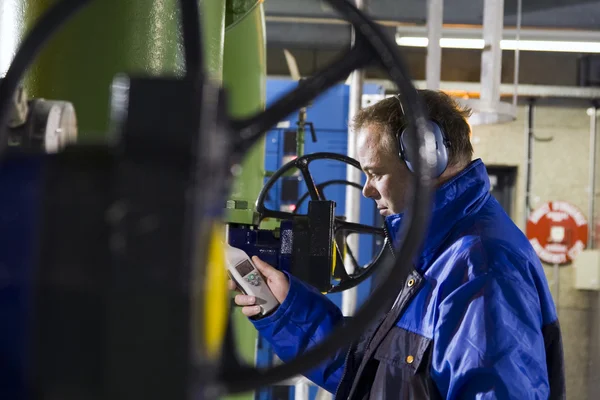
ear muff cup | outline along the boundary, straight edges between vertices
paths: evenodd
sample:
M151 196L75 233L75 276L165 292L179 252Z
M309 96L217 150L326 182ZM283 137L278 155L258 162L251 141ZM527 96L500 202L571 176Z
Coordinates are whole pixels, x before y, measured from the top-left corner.
M437 177L441 176L448 166L449 151L450 143L440 125L436 122L430 119L427 123L430 130L434 135L436 143L437 167L435 172L434 170L434 176ZM401 158L405 163L410 171L414 173L414 170L410 159L408 159L407 154L415 154L410 152L412 144L406 138L411 136L403 134L407 131L407 128L403 128L398 135L398 146Z

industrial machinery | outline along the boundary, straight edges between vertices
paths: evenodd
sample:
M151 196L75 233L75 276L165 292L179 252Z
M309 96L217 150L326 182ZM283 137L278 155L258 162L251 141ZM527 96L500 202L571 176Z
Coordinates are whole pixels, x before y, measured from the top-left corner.
M357 31L355 46L324 70L308 78L263 111L244 118L232 118L227 111L227 92L206 73L197 1L180 0L186 68L184 77L117 76L112 82L109 141L95 144L69 144L59 152L48 152L48 134L42 147L22 139L20 146L8 147L13 127L7 123L21 78L43 45L76 11L91 2L87 0L63 0L50 7L26 36L0 86L0 163L2 260L6 281L0 299L2 333L0 337L0 397L15 399L48 398L107 399L211 399L270 385L304 372L356 338L366 324L372 323L382 303L388 305L407 276L403 265L414 257L426 228L433 170L436 162L434 142L426 127L424 113L394 43L376 25L346 0L327 0ZM233 226L223 210L236 169L246 152L269 128L359 68L377 60L398 86L412 131L410 152L416 176L408 203L407 219L389 276L351 319L327 338L290 362L264 370L241 365L232 351L231 332L226 333L229 305L226 290L221 240L228 234L222 230L223 219ZM376 229L335 219L331 205L307 178L311 194L308 215L272 214L275 218L291 220L292 233L299 223L320 227L312 232L318 239L323 251L313 252L315 241L295 237L291 247L308 246L310 259L334 267L340 249L334 237L336 230ZM329 268L313 280L327 291L351 286L363 279L362 270L354 276L341 276L339 285L324 284L333 274ZM293 161L306 177L311 155ZM292 252L291 270L301 273L303 260ZM258 214L268 212L258 202Z
M257 225L235 223L230 239L247 250L267 258L275 266L289 271L293 260L293 254L277 257L281 252L286 253L286 241L276 238L301 239L292 233L294 224L297 232L307 224L294 223L294 217L283 220L269 217L268 209L307 216L310 202L310 194L303 175L295 165L302 159L310 160L309 175L321 195L330 201L336 218L342 220L346 218L345 207L346 187L351 186L360 194L362 185L347 181L345 157L348 149L348 127L350 86L345 83L340 83L319 96L307 106L287 116L268 131L265 136L265 155L264 159L265 185L256 196L259 201L261 228L256 234ZM348 297L360 307L377 283L377 274L385 275L385 271L378 265L367 274L363 274L363 280L354 290L344 293L340 290L340 279L347 273L341 263L336 264L332 280L330 272L332 268L326 259L319 262L301 262L302 268L295 268L294 274L322 288L330 300L342 309L344 298ZM338 231L337 239L338 247L355 265L354 271L366 271L361 267L371 264L385 245L381 227L383 221L373 201L362 197L360 223L374 228L372 232L358 234L359 245L357 255L346 243L347 232ZM274 386L258 389L254 394L254 399L259 400L315 398L318 389L300 376ZM296 76L288 78L279 77L266 79L266 105L274 103L282 95L296 87L300 79ZM280 362L269 343L258 335L253 356L257 367L266 368ZM363 92L369 96L383 96L385 88L374 84L365 84ZM310 249L297 242L298 246L288 246L293 253L310 255ZM316 153L337 153L330 159L314 159ZM244 323L243 317L234 324L234 330ZM313 224L318 226L318 222L328 220L312 218ZM378 257L378 263L385 263L385 257ZM311 237L307 228L303 238ZM353 159L349 161L356 168L357 164ZM332 285L336 285L335 290L330 290ZM296 217L298 221L306 218ZM257 201L246 201L253 204Z

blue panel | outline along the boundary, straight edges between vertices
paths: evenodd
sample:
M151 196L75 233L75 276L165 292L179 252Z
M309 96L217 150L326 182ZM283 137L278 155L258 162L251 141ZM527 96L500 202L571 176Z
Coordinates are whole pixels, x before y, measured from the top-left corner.
M318 140L314 144L308 135L305 141L305 154L320 152L330 152L346 154L347 150L349 86L339 84L320 96L307 109L307 120L313 122ZM285 130L292 130L296 128L297 113L293 113L285 122L290 123L287 127L281 125L268 132L265 161L266 170L274 171L282 166L283 152L283 136ZM346 164L331 160L321 160L311 163L310 169L314 179L317 184L332 180L346 180ZM267 103L269 104L282 94L294 87L296 82L284 79L268 79L267 84ZM377 212L374 202L362 197L360 223L381 226L383 221ZM325 198L336 201L336 215L344 215L346 185L331 185L324 190ZM359 263L366 264L374 258L374 237L362 234L359 240ZM274 210L281 206L281 179L271 191L271 198L267 205ZM257 351L257 360L260 365L266 365L271 356L271 351L262 341ZM370 291L370 280L358 286L358 305L362 305ZM380 85L368 84L363 89L364 94L383 94L384 90ZM341 306L342 293L328 295L337 305ZM306 186L302 180L299 186L299 197L307 192ZM306 214L308 201L297 211L301 214ZM264 392L256 398L272 400ZM311 389L311 400L315 397L316 389ZM290 388L290 399L293 399L293 388Z
M271 104L280 97L284 94L292 90L297 86L297 82L291 79L275 79L271 78L267 80L266 87L266 98L267 106Z
M385 90L381 85L373 84L365 84L363 88L363 94L381 94L381 95L385 94Z
M332 88L316 99L307 109L308 120L313 122L318 139L315 144L307 136L305 144L305 154L324 151L345 154L347 150L348 111L349 91L348 85L341 84ZM346 165L338 161L326 160L321 160L311 163L311 172L317 184L332 180L346 180ZM265 165L267 169L272 171L282 166L283 148L283 129L275 129L269 132ZM267 84L267 100L271 102L296 85L296 81L283 79L268 79ZM346 187L342 185L331 185L325 189L324 193L327 199L336 201L336 215L345 215L345 199ZM361 203L361 223L369 225L381 225L382 220L376 210L374 203L370 200L362 198ZM375 237L367 235L361 235L359 241L359 263L366 264L373 259L375 246ZM279 209L281 202L281 179L271 191L271 200L267 203L270 208ZM384 90L380 85L368 84L363 89L364 94L383 94ZM364 300L370 289L368 280L359 287L359 305ZM301 196L307 192L306 186L300 177L299 195ZM302 214L306 214L308 202L305 202L297 212ZM341 295L331 296L337 304L341 304ZM295 125L295 120L290 119L289 124L291 130ZM296 113L289 118L298 118ZM276 146L278 151L276 156L275 150Z
M279 153L280 151L280 135L283 131L275 129L268 132L267 133L265 143L265 151L268 153Z
M297 86L297 82L290 79L268 79L266 85L266 103L267 107L275 101L284 94L292 90ZM296 111L282 120L284 121L291 121L290 126L293 127L295 126L295 122L298 118L298 114Z
M338 85L330 89L317 98L307 109L307 120L312 122L317 130L336 130L347 131L349 92L349 87L346 85Z
M265 143L265 171L273 172L280 168L281 164L283 145L281 138L283 134L283 131L279 129L274 129L267 132ZM265 202L265 206L270 209L279 209L279 199L281 195L281 182L278 181L268 194L267 201ZM268 177L264 181L266 184ZM273 93L272 96L276 96Z

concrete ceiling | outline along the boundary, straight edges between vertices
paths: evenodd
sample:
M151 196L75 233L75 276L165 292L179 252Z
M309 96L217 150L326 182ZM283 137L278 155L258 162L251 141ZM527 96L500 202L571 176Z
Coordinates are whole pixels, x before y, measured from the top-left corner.
M552 28L600 29L600 0L523 0L522 26ZM374 19L410 23L424 23L426 19L426 0L367 0L367 11ZM338 17L323 0L304 0L300 1L280 0L267 0L265 6L267 15L313 17ZM482 24L483 0L476 1L470 0L449 0L444 2L444 22L452 24ZM514 25L516 21L517 0L505 0L505 25Z
M304 0L300 1L280 0L267 0L265 6L267 21L267 38L269 46L282 47L293 47L309 49L338 49L350 45L350 29L348 25L336 23L338 17L323 0ZM600 31L600 0L523 0L522 24L524 28L531 27L547 29L578 29ZM390 36L395 34L394 24L411 24L424 25L426 21L426 0L367 0L367 12L372 18L390 25L388 29ZM451 24L482 25L483 0L446 0L444 4L444 23ZM516 25L517 0L505 0L504 27L512 27ZM314 17L320 20L305 20ZM294 21L299 18L304 20Z
M285 74L287 70L281 49L285 47L295 53L302 75L308 75L327 64L337 52L350 47L351 29L349 25L338 23L339 16L330 9L323 0L268 0L264 2L267 17L268 73L276 75ZM542 28L546 30L559 29L580 29L600 32L600 0L523 0L522 26ZM578 84L581 55L577 53L553 53L521 52L520 81L528 84L573 86ZM367 0L369 15L380 22L385 22L385 28L390 37L395 37L397 23L426 24L426 0ZM480 52L471 50L444 49L442 63L442 78L457 81L479 81ZM483 0L446 0L444 4L444 23L453 24L482 25ZM414 77L420 79L424 78L425 49L402 48L403 53ZM508 28L516 24L517 0L505 0L504 26ZM512 52L503 52L503 81L510 82L513 74ZM374 77L382 77L378 71L369 68L367 74Z

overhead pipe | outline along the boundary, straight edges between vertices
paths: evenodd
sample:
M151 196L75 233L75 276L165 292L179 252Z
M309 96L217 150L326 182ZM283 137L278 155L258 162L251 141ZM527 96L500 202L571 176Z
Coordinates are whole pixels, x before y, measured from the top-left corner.
M500 100L500 90L502 59L502 50L500 46L500 41L502 37L504 8L504 0L484 0L483 38L485 43L481 58L481 95L482 109L487 110L495 110Z
M365 73L363 69L358 69L353 71L350 78L349 99L349 109L348 118L349 124L361 108ZM345 195L345 214L349 222L360 223L360 209L361 193L352 186L347 185ZM356 310L357 302L357 287L342 292L342 313L346 316L352 316ZM348 145L347 150L347 155L352 158L357 159L357 132L349 128L347 141ZM362 181L362 172L348 164L346 172L346 180L361 185ZM359 260L359 236L356 234L347 236L347 245L356 259ZM348 251L344 258L344 265L347 273L350 274L354 273L354 265ZM366 8L366 0L356 0L356 7L363 12ZM352 42L354 47L356 35L353 27L352 34Z
M443 16L443 0L427 0L427 22L428 40L426 64L426 87L430 90L439 90L441 79L441 57L442 59L440 40L442 38Z
M527 109L528 115L525 132L526 139L525 144L526 151L525 174L525 193L523 219L523 230L527 225L527 223L531 209L531 199L532 163L534 139L534 123L535 99L531 98L528 103Z
M504 0L484 0L483 31L483 48L481 56L480 99L459 99L457 100L471 108L473 112L468 122L472 125L497 124L512 121L516 118L516 108L512 105L516 102L514 98L512 103L508 103L501 101L501 82L502 54L501 41L503 32ZM518 92L512 87L513 95Z
M518 96L519 69L520 67L520 49L518 46L515 50L514 59L513 85L513 100L512 104L516 115L517 110ZM515 39L518 44L520 40L521 31L522 19L522 0L518 0L517 5L517 18L516 35Z
M525 171L526 175L525 186L525 199L523 219L523 227L525 228L532 208L531 205L531 189L533 157L533 146L535 142L549 142L553 140L554 136L545 137L541 137L535 134L534 119L536 98L530 98L528 102L528 117L526 122L525 135L526 139L525 142L526 154Z
M594 99L592 108L588 109L588 114L590 118L590 184L588 218L589 222L588 227L588 249L596 249L596 220L595 215L596 175L597 159L596 155L597 139L598 110L600 103ZM598 345L592 345L591 365L589 378L589 398L595 398L596 393L600 390L600 380L596 380L595 372L600 362L600 354ZM593 309L592 330L591 338L597 339L600 335L600 330L599 311Z
M243 118L264 110L266 103L265 90L266 68L266 33L264 29L264 6L260 0L254 1L203 1L202 9L205 14L203 20L203 30L208 28L216 21L209 21L209 11L213 8L223 8L223 24L222 77L223 85L227 90L228 115L237 118ZM238 169L238 173L230 189L228 199L247 203L247 209L226 209L225 221L230 224L240 224L251 225L255 223L257 215L253 207L264 182L265 139L263 136L246 154ZM261 356L268 352L268 357L272 357L272 349L262 350L261 346L266 346L265 338L261 337L243 314L238 309L233 315L234 337L240 357L249 363L257 360L257 347ZM236 396L228 396L223 399L250 400L270 392L272 388L259 388L255 392ZM258 367L271 367L272 365L260 359ZM210 42L205 47L210 48Z
M593 101L593 107L588 110L588 114L590 115L589 158L589 182L588 205L588 218L589 222L588 227L588 248L592 249L595 248L595 201L596 187L597 147L597 127L598 111L599 105L597 101Z
M534 84L519 84L517 88L517 96L522 97L549 98L572 99L583 99L592 100L596 98L600 98L600 88L594 87L568 86L536 85ZM474 94L479 95L482 85L478 82L442 81L440 85L441 90L451 92L455 92L468 95ZM366 79L365 84L375 84L380 86L387 91L392 91L396 90L395 84L386 79ZM500 84L501 97L509 96L514 94L514 84ZM422 80L413 80L413 83L417 89L422 89L426 88L426 81Z

